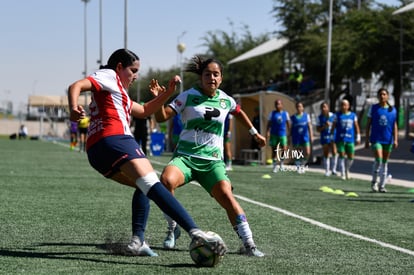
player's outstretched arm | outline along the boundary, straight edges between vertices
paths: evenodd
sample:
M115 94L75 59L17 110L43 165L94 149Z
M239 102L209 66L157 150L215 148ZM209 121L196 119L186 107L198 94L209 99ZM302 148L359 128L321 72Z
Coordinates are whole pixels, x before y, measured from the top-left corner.
M152 79L149 86L150 92L156 97L142 105L138 104L139 103L134 102L132 110L132 116L139 118L144 118L149 116L159 111L167 101L171 95L175 92L176 84L180 82L181 80L179 76L175 76L169 81L168 88L160 86L157 80Z

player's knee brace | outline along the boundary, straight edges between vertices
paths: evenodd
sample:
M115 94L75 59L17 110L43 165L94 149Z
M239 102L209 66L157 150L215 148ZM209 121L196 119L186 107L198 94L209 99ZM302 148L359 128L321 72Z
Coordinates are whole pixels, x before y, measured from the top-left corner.
M146 175L137 179L135 183L138 188L146 195L148 193L152 186L159 182L158 176L157 176L155 172L151 172Z

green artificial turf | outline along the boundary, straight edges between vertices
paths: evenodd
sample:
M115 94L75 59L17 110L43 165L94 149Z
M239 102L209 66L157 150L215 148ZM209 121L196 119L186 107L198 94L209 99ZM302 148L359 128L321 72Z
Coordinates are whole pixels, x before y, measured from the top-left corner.
M133 190L104 178L90 167L85 154L70 150L66 144L40 141L0 139L0 273L5 274L242 274L308 274L313 273L336 274L408 274L413 272L414 262L414 235L413 194L403 187L389 186L386 194L370 193L370 182L355 179L346 181L316 173L298 174L294 172L271 173L271 168L264 166L234 166L234 171L229 173L238 200L246 212L258 248L267 254L264 258L252 258L237 254L240 242L227 219L226 213L198 184L189 184L176 191L176 196L188 210L202 229L216 232L224 239L230 250L216 268L196 268L188 253L189 237L185 234L178 240L176 250L169 251L161 248L167 226L162 213L152 202L146 235L147 241L160 257L135 257L125 256L120 253L130 237L131 201ZM349 197L321 192L321 186L357 193L359 197ZM169 159L168 155L150 158L156 170L161 171ZM261 178L268 173L271 179Z

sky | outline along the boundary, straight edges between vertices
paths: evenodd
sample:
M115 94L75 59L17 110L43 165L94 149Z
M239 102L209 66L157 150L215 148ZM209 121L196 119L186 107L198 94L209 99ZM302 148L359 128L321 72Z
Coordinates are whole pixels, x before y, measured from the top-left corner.
M271 34L280 27L271 13L274 1L270 0L253 1L249 0L212 0L206 1L184 0L153 0L149 1L127 0L127 31L125 36L124 0L90 0L86 6L86 29L87 35L86 66L88 75L98 68L97 61L100 57L101 47L104 65L112 52L125 46L137 54L141 61L141 73L145 73L149 68L158 69L167 69L178 65L179 55L177 49L178 42L186 45L182 56L183 60L191 58L194 54L206 52L202 39L208 32L221 31L243 34L245 24L254 37L264 34ZM13 112L25 111L29 95L66 95L67 86L82 77L85 69L85 56L84 21L85 3L81 0L14 0L0 2L0 107L5 107L10 100L13 104ZM100 1L102 5L102 46L100 42L99 12ZM399 0L377 0L377 2L399 7Z

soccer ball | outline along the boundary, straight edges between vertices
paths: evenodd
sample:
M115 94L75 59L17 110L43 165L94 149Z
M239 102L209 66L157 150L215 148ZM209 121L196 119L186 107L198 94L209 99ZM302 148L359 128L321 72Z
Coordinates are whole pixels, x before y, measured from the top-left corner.
M211 250L209 246L202 243L198 242L194 239L193 239L190 244L189 250L190 252L190 256L197 266L204 267L214 267L219 264L223 257ZM220 236L217 233L209 231L205 233L211 236L213 236L219 240L222 240Z

